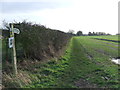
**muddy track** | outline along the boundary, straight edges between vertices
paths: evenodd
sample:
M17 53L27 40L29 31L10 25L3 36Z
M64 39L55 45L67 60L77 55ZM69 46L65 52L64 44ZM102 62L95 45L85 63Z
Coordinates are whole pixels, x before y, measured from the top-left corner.
M120 43L120 41L113 40L103 39L98 38L94 38L94 39L107 41L113 42Z

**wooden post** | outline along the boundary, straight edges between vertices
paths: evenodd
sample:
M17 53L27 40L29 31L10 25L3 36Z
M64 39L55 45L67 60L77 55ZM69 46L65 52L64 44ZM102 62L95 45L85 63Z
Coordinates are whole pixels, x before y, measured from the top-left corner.
M17 72L17 64L16 53L15 44L15 40L13 28L13 24L11 24L11 29L12 31L10 37L14 37L13 42L13 58L12 62L13 66L13 72L16 76Z

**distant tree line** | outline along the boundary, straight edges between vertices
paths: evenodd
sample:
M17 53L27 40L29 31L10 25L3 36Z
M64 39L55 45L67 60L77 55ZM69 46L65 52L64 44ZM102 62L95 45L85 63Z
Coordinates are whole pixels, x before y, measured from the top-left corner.
M83 32L82 31L78 31L75 35L74 30L69 30L68 33L74 36L94 36L107 35L111 35L111 34L103 32L88 32L88 34L83 34ZM117 35L119 35L118 33Z
M111 34L103 32L90 32L89 31L88 36L94 36L107 35L111 35Z

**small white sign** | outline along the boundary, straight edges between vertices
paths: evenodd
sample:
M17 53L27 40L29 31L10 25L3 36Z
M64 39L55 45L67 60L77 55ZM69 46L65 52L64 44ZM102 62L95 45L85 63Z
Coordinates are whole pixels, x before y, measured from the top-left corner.
M13 28L14 33L19 34L20 32L20 30L16 28Z
M10 37L9 40L9 48L12 48L13 47L13 43L14 37Z

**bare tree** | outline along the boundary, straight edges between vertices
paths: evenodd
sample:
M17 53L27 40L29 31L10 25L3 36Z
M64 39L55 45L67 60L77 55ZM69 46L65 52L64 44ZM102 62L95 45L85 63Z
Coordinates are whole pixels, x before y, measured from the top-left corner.
M75 31L70 29L68 32L68 33L73 34L74 34Z

